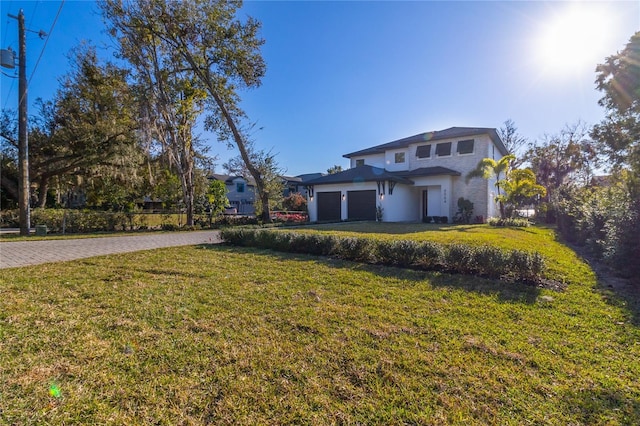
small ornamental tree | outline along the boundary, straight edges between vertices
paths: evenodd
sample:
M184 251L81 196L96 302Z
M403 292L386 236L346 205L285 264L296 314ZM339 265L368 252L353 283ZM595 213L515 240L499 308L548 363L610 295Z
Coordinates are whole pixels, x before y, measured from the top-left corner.
M225 183L221 181L217 180L212 180L209 184L207 190L206 197L207 195L207 205L209 212L212 217L219 214L223 212L225 208L228 204L227 193L227 189Z
M504 192L501 200L510 207L511 212L528 204L535 204L539 198L546 196L546 188L536 183L536 178L534 172L530 169L518 169L510 171L509 178L504 181L502 185Z
M495 185L497 192L496 200L499 204L501 217L504 218L505 216L504 200L502 188L504 181L501 176L503 176L508 179L511 163L515 161L515 157L513 154L509 154L496 161L491 158L483 158L478 164L475 169L468 173L466 177L467 184L470 179L479 177L487 180L495 177L496 179Z

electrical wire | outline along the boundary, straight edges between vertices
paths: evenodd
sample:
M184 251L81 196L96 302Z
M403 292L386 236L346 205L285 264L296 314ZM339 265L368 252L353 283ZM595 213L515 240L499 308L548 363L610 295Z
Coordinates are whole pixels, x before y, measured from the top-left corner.
M42 57L48 42L52 32L56 24L64 4L66 0L61 0L61 2L55 18L48 33L43 46L40 53L30 77L29 76L28 85L30 85L32 79L36 71L40 61Z
M11 84L7 93L7 97L2 107L3 110L6 109L9 99L14 87L15 81L16 80L12 79ZM10 25L10 18L7 17L6 20L5 29L3 38L2 42L2 46L5 46L7 41L8 30ZM6 10L10 10L11 8L12 2L11 0L7 6L6 5ZM12 77L10 76L3 72L3 74L7 75L8 77Z
M4 35L2 41L2 46L4 46L6 42L8 32L9 22L10 22L8 17L7 16ZM12 1L10 1L6 8L8 10L10 10Z

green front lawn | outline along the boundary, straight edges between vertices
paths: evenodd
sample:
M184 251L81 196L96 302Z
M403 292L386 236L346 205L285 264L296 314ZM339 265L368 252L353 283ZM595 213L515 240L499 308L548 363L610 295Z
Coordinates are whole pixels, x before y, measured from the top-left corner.
M640 334L637 311L613 295L597 290L593 272L570 251L555 241L550 230L533 228L519 231L474 227L438 231L504 240L503 244L515 244L511 231L531 235L519 243L562 254L554 268L570 282L566 291L558 292L476 278L364 265L316 257L220 246L175 248L3 271L0 284L0 424L280 424L640 424Z

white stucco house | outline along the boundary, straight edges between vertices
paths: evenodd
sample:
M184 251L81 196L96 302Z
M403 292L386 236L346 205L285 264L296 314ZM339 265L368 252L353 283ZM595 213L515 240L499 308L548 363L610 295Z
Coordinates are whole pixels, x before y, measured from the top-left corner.
M376 220L376 209L382 208L382 220L388 222L421 221L427 217L446 217L450 223L458 209L457 201L461 196L474 203L473 216L485 218L500 215L495 200L495 180L475 179L466 182L465 176L484 158L501 159L508 151L494 128L453 127L443 130L423 133L343 155L350 160L350 168L340 173L323 176L306 182L308 206L310 221Z

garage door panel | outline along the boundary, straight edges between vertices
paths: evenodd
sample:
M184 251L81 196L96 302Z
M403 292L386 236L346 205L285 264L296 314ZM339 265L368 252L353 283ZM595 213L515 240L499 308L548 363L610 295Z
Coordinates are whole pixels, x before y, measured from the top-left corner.
M316 192L318 207L318 221L341 221L341 194L340 190L335 192Z
M376 190L364 190L362 191L348 191L347 195L348 199L348 218L351 220L376 220Z

